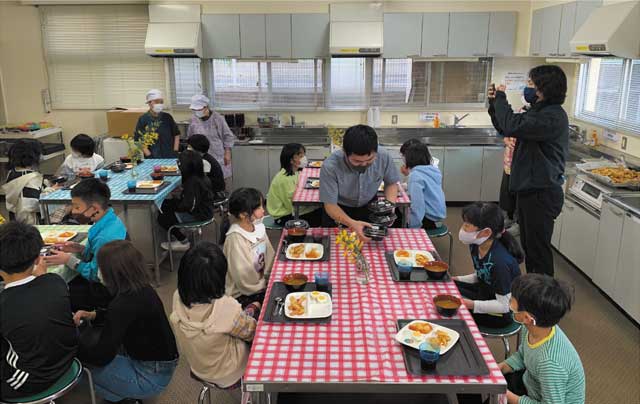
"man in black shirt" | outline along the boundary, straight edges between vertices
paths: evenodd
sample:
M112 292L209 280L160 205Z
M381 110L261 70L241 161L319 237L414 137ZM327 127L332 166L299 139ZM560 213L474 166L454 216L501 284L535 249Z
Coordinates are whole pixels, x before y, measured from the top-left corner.
M163 112L164 108L164 100L161 92L156 89L151 89L146 96L146 100L149 107L149 111L140 116L136 125L134 138L138 140L146 133L151 132L155 132L159 135L157 141L147 149L144 149L145 158L163 159L161 158L175 158L179 147L180 131L173 117L169 113Z
M18 222L11 222L0 226L0 275L6 284L5 289L0 294L0 400L25 397L42 392L55 383L70 367L77 350L77 331L73 322L68 288L64 280L57 275L46 273L46 264L40 256L43 240L35 227Z

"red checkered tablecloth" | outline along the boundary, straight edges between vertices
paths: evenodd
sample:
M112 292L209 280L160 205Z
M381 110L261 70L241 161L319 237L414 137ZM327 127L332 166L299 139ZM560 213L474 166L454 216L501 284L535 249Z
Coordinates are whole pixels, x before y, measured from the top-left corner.
M472 385L492 386L496 390L505 392L506 383L489 349L467 309L463 306L456 317L466 321L491 373L482 377L423 377L407 374L401 347L394 339L396 332L396 320L416 318L430 319L441 318L432 303L431 296L443 293L460 295L454 282L402 283L392 281L384 256L384 252L401 248L434 250L433 245L422 229L389 229L390 235L381 242L369 242L363 249L371 267L370 283L362 286L356 282L354 266L347 261L334 243L337 229L310 229L313 234L331 235L331 256L328 262L275 261L271 274L264 306L269 299L272 282L281 280L285 273L302 272L312 279L315 271L329 271L332 284L333 315L329 324L286 324L266 323L260 318L244 380L248 391L257 384L303 383L307 384L346 383L378 383L391 384L408 383L465 385L465 391L472 391Z
M298 184L292 199L293 205L306 205L321 204L319 194L319 189L304 189L308 177L320 177L320 168L304 168L300 175ZM410 198L403 188L403 187L399 185L400 191L400 195L397 200L396 204L400 206L405 206L410 205Z

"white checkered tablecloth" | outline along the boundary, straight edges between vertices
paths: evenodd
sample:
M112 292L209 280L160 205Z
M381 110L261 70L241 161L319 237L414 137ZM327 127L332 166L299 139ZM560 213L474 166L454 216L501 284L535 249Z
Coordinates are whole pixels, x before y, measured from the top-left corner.
M466 321L491 373L482 377L424 377L407 374L401 347L394 339L397 319L441 319L432 303L432 296L443 293L460 296L454 282L393 282L384 257L384 252L401 248L434 250L433 246L423 229L393 229L383 242L369 242L363 250L371 266L370 283L362 286L356 282L354 266L346 260L335 244L336 229L311 229L314 234L332 235L331 256L328 262L275 261L271 274L265 305L269 298L272 282L281 280L286 273L302 272L312 279L315 271L329 271L332 287L333 315L329 324L280 324L263 322L264 311L261 315L244 379L249 391L251 384L286 383L374 383L395 384L402 383L483 385L506 389L506 383L489 349L467 309L463 306L456 317Z
M300 175L298 184L293 196L292 201L293 205L300 205L321 204L319 194L319 189L304 189L308 177L320 177L320 168L304 168ZM401 185L399 183L400 195L397 200L396 205L403 206L410 205L410 198Z

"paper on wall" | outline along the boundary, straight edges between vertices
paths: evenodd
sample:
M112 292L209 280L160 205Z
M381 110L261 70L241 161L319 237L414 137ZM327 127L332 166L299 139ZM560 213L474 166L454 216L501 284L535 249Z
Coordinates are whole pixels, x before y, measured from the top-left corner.
M507 91L523 91L524 87L526 87L527 83L527 74L522 72L507 72L504 78L504 82Z

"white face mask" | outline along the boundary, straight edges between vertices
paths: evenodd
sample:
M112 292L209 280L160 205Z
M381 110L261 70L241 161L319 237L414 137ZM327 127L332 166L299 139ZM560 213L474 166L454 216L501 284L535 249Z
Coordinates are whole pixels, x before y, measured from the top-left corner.
M263 216L262 218L256 219L253 220L252 223L255 227L256 226L262 224L263 224Z
M461 228L460 227L459 235L459 239L462 243L467 245L474 244L478 245L482 244L489 239L489 236L478 238L476 238L477 236L482 230L477 231L473 232L468 232Z
M203 110L197 110L193 111L194 115L198 118L202 118L205 117L206 111L206 109L201 109Z
M164 108L164 104L154 104L152 107L153 112L158 113L162 112Z
M299 163L299 167L303 168L308 166L308 160L306 156L304 156L300 159Z

